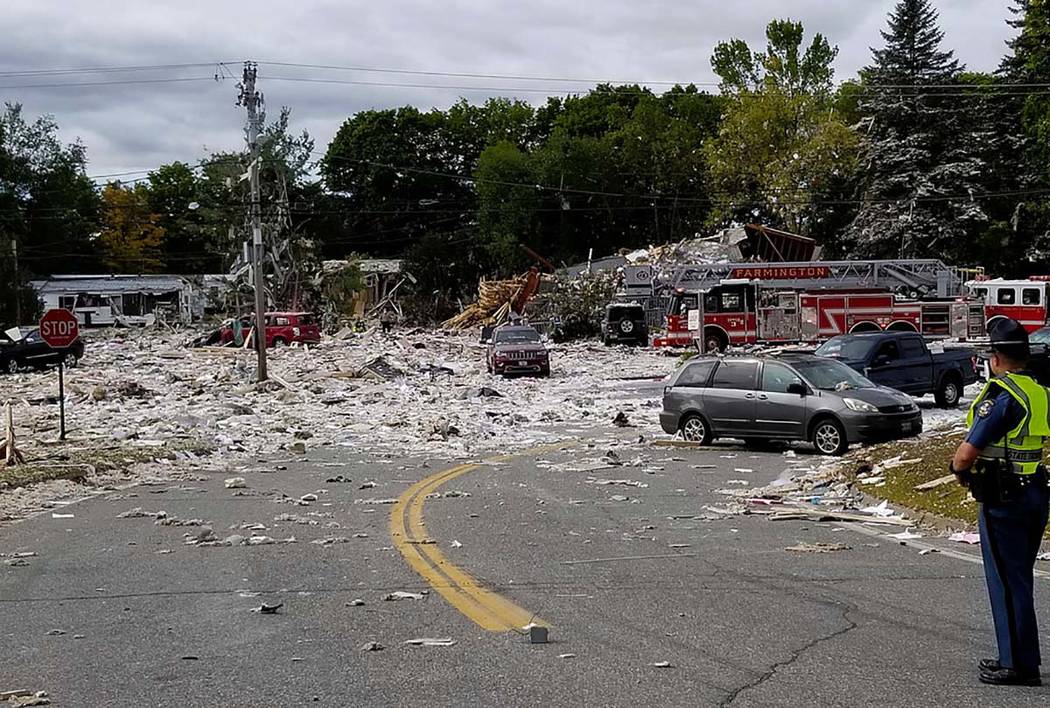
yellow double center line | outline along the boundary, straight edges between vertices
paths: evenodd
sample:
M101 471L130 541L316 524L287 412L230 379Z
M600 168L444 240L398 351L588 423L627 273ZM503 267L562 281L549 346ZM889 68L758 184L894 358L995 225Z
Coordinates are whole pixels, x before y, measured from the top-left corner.
M478 464L464 464L438 473L411 486L399 499L392 510L390 528L395 546L414 570L457 610L484 629L495 632L518 631L530 623L545 624L532 613L482 586L465 572L450 562L426 534L423 516L423 506L426 499L445 484L482 466Z

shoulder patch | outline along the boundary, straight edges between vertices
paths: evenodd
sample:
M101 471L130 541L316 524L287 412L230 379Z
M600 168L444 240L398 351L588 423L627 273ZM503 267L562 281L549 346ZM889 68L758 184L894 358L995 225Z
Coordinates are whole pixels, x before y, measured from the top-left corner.
M986 417L990 414L993 409L995 404L995 400L986 400L979 405L976 411L976 415L979 417Z

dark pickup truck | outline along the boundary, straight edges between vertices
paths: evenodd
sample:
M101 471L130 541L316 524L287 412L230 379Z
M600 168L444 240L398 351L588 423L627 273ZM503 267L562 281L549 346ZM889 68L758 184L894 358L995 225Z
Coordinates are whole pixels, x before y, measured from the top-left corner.
M978 381L976 353L964 348L946 350L942 352L931 352L922 336L916 333L902 332L882 332L878 333L837 336L822 345L815 351L817 355L836 359L856 370L875 383L917 396L933 393L938 405L945 408L958 406L964 387Z

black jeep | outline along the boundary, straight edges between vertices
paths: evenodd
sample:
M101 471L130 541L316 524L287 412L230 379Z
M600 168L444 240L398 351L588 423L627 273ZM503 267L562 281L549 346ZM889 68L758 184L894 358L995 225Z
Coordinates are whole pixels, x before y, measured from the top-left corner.
M603 341L606 345L619 344L629 344L643 346L649 345L649 333L645 308L641 304L633 303L612 303L607 306L602 324L602 335Z

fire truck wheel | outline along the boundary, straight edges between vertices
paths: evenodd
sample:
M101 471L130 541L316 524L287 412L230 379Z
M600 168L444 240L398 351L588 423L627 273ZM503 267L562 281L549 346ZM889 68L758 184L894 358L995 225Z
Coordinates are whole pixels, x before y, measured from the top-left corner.
M705 352L712 353L717 353L724 352L728 345L724 336L719 332L713 330L706 333L704 341L705 347Z
M942 408L952 408L957 407L961 398L961 385L958 379L953 376L949 375L944 377L940 385L935 393L935 399L938 406Z
M683 418L680 424L680 429L684 440L688 442L694 442L702 445L706 445L710 443L712 438L712 434L710 429L703 417L697 414L689 414Z
M825 418L820 420L814 425L811 440L818 452L825 455L838 456L844 455L848 448L848 443L843 426L836 420L832 418Z

